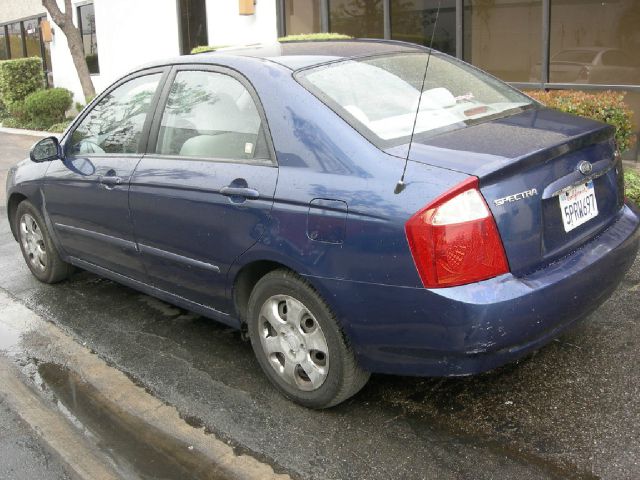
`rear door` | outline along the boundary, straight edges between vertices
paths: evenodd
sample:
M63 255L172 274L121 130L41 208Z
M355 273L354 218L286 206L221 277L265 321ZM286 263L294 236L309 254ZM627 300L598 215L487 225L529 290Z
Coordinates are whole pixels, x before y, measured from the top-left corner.
M140 252L151 282L158 288L221 311L226 311L226 273L234 260L258 241L269 224L278 172L264 115L254 90L245 78L224 68L177 66L164 90L152 129L148 151L137 167L131 182L130 203Z
M63 140L66 158L52 162L47 172L44 187L46 207L63 247L67 253L79 259L136 279L145 280L145 274L136 248L128 200L130 178L142 155L152 120L152 109L159 93L159 87L164 69L152 69L132 75L119 82L102 95L98 101Z

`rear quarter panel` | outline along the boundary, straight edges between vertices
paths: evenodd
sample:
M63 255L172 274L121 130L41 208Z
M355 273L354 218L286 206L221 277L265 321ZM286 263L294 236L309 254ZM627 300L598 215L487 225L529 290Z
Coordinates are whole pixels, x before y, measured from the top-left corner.
M229 273L231 280L245 264L258 260L277 261L310 278L315 277L342 279L359 282L408 286L422 286L406 241L404 225L408 218L443 191L467 177L467 175L409 161L406 177L406 188L397 195L393 190L402 173L405 160L384 153L365 139L325 105L295 81L289 69L255 63L242 68L256 89L266 112L279 166L279 175L272 215L271 227L254 247L240 257ZM337 205L344 203L346 212L327 211L311 214L346 215L346 226L343 241L331 243L310 238L308 226L311 201L315 205ZM318 198L331 201L317 202Z

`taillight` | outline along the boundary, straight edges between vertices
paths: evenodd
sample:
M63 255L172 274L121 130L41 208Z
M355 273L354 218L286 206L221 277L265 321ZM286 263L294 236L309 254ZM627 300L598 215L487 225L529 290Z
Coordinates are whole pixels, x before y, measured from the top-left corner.
M409 219L404 227L413 258L423 284L427 288L450 287L484 280L508 272L509 268L503 246L493 216L479 190L478 178L471 177L439 197Z

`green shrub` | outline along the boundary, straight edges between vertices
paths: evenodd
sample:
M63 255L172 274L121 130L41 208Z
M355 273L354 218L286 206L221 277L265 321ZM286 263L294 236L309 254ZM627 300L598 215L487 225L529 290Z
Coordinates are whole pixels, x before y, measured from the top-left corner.
M216 46L198 46L193 48L190 53L195 54L209 52L228 47L228 45L220 45Z
M625 174L625 196L633 201L640 206L640 174L633 171L626 171Z
M336 40L352 39L352 37L347 35L336 33L311 33L307 34L300 34L290 35L283 37L278 38L278 42L308 41Z
M633 113L624 101L625 93L608 91L589 93L579 91L563 90L553 91L531 91L525 93L547 106L569 113L598 120L613 125L616 129L616 140L620 151L624 152L632 147L636 141L635 130L632 119Z
M30 94L44 87L44 75L41 58L36 57L31 57L4 61L0 61L0 99L6 106L9 110L11 104L22 101Z
M73 97L71 92L62 88L53 88L35 92L29 95L24 101L24 109L26 120L36 126L36 129L45 129L54 124L59 123L65 120L65 114L72 104Z
M24 123L14 118L10 117L3 119L2 124L3 127L10 128L24 128Z
M89 54L85 56L85 60L87 64L90 74L98 74L99 72L98 53L93 53L95 54Z
M63 133L68 126L69 126L72 121L73 120L65 120L65 121L51 125L50 127L46 129L47 131L55 133Z

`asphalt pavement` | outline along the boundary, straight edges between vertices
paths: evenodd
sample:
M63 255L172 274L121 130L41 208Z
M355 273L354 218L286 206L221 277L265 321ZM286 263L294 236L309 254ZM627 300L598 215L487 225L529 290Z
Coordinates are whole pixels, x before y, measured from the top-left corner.
M469 378L427 379L375 375L359 394L336 408L316 413L288 402L273 390L255 362L250 346L233 330L84 271L56 286L41 285L31 276L10 233L4 208L0 210L0 287L67 332L162 401L175 407L186 422L216 434L240 452L247 452L295 478L326 479L375 479L379 478L428 479L587 478L631 479L640 478L640 258L610 300L577 327L531 356L493 372ZM9 158L7 147L23 140L0 135L0 162Z
M34 431L27 425L6 405L0 397L0 479L13 480L34 480L38 479L57 480L66 480L70 478L57 458L45 449Z

